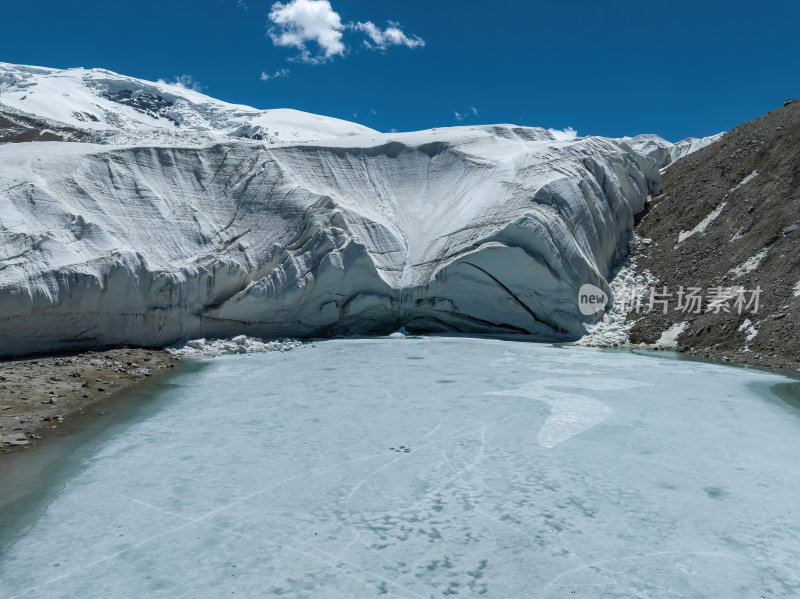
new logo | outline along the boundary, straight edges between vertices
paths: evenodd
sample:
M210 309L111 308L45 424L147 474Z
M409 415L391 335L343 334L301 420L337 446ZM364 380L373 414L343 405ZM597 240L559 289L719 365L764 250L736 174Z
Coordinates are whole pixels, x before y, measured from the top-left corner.
M580 312L584 315L588 316L604 311L608 300L608 296L602 289L590 284L585 284L580 287L579 291L578 304Z

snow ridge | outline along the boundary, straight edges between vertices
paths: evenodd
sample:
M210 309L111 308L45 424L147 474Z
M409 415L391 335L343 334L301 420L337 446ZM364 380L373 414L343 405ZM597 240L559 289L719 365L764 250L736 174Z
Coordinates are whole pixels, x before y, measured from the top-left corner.
M721 139L723 132L703 138L688 138L673 144L656 135L650 134L644 134L633 137L623 137L620 141L627 144L635 151L652 158L660 164L660 168L665 168L677 160L684 157Z
M151 82L121 75L102 69L54 69L14 65L0 62L0 116L5 112L15 115L37 117L55 128L68 128L81 133L81 138L98 143L119 144L151 143L177 145L194 145L232 138L244 138L275 143L306 141L370 133L375 133L372 129L342 120L286 109L261 110L251 107L226 103L189 89L163 82Z

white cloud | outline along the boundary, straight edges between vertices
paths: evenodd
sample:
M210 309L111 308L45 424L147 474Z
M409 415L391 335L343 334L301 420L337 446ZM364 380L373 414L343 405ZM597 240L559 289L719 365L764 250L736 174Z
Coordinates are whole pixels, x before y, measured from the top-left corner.
M191 75L186 74L178 76L174 76L171 80L159 79L157 83L172 85L185 89L193 90L198 92L202 91L203 87L199 82L195 81Z
M285 77L289 75L291 69L285 68L281 68L270 74L265 71L262 71L260 78L261 81L266 81L279 78Z
M577 138L577 131L571 127L566 127L565 129L561 130L551 128L547 130L553 135L556 140L563 141L567 141L572 140Z
M425 41L417 35L407 34L397 22L389 21L386 27L382 28L369 21L343 24L340 15L333 9L330 0L289 0L285 2L275 2L267 15L273 25L267 32L274 45L298 49L300 53L295 59L314 64L319 64L346 54L348 50L343 38L346 31L353 31L365 34L367 38L363 42L364 46L372 50L384 51L391 46L404 46L410 48L424 47Z
M364 46L370 49L385 50L388 46L401 45L410 48L424 47L425 41L418 36L406 34L398 23L390 21L387 27L383 30L370 21L354 23L351 27L356 30L364 33L369 37L372 42L364 40Z
M342 40L344 26L338 13L334 11L329 0L291 0L286 3L276 2L270 10L268 17L276 25L267 32L275 45L295 48L300 51L299 60L311 63L322 63L336 56L343 56L347 49ZM307 46L313 41L320 50L315 54Z
M245 0L237 0L237 6L245 11L249 11L249 8Z
M466 118L479 115L478 109L471 105L468 110L462 113L456 111L454 113L456 120L460 121L464 121Z

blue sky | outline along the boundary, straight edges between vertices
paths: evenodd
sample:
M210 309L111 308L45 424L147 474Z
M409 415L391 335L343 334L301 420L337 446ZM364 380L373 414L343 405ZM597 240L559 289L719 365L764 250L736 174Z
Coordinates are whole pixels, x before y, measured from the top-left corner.
M87 0L71 2L46 0L3 2L3 34L0 38L0 61L60 67L95 66L151 80L181 78L217 98L263 108L288 107L353 120L383 131L504 122L558 128L573 127L581 134L618 136L652 132L674 141L687 136L702 136L729 129L780 106L786 98L800 96L800 3L795 0L749 2L626 0L605 2L497 0L490 2L443 0L388 2L360 0L286 0L276 7L274 0Z

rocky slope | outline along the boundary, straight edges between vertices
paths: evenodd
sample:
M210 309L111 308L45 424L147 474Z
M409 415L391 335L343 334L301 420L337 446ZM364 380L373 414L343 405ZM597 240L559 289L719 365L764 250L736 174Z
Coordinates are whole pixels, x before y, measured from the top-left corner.
M663 314L663 303L656 304L655 310L644 315L633 313L628 318L639 319L630 332L632 343L656 343L664 332L670 329L678 349L699 356L747 364L794 369L800 367L800 177L800 101L790 101L777 110L726 133L721 140L673 163L663 174L662 193L649 202L637 230L642 237L652 239L652 244L641 244L635 258L639 270L653 273L660 293L665 285L674 297L670 298L667 314ZM702 289L701 311L677 309L679 287L688 292L690 287ZM751 303L755 289L761 288L757 313ZM745 303L737 306L738 288L745 288Z

